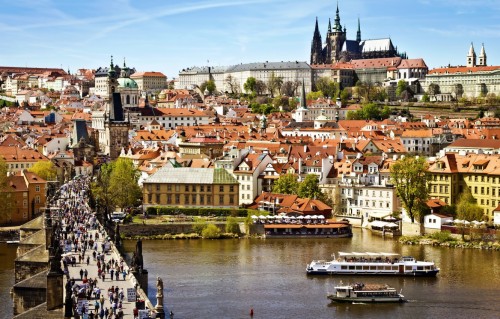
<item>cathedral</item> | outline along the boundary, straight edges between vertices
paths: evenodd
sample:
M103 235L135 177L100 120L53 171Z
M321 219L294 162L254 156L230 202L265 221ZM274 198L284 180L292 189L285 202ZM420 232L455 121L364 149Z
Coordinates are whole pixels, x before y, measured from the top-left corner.
M363 40L361 38L361 31L360 22L358 18L358 28L356 36L356 40L348 40L346 26L342 27L340 21L339 9L337 4L336 14L333 29L329 20L325 43L322 42L322 38L318 26L318 19L316 18L315 28L311 47L310 64L330 64L338 62L347 62L352 60L365 59L399 57L406 58L406 54L400 54L397 49L393 44L390 38Z

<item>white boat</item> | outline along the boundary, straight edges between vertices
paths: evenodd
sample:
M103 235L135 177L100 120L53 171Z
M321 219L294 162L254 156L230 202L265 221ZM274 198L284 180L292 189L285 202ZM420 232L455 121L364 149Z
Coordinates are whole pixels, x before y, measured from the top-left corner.
M374 284L370 285L366 285L362 283L358 283L351 285L340 285L335 287L334 293L327 296L327 298L335 302L346 302L377 303L405 302L404 296L393 288L386 285L380 285Z
M333 254L333 260L329 261L321 260L315 260L308 264L306 268L307 274L314 275L383 275L406 276L436 276L439 271L434 262L426 261L418 261L414 258L409 256L400 257L400 255L395 253L349 252L340 252L337 259Z

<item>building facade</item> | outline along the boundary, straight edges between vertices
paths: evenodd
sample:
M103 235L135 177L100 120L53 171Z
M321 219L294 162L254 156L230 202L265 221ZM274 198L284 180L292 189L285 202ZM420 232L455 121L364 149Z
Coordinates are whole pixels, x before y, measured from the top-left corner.
M144 207L159 206L204 208L238 208L239 188L239 183L233 176L224 169L204 168L189 168L181 167L177 168L167 167L162 167L143 182Z

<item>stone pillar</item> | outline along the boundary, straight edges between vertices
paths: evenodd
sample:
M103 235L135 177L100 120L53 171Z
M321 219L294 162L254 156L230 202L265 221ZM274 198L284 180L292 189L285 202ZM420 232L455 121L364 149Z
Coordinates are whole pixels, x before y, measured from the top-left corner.
M64 287L63 278L63 274L49 272L47 276L47 285L46 294L47 306L47 310L59 309L63 307L63 293Z

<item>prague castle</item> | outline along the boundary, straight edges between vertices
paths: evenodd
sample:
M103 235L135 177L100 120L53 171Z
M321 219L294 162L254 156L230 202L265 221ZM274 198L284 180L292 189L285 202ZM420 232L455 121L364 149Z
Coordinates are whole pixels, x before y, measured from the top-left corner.
M406 58L406 54L400 54L397 49L393 44L390 38L386 38L366 40L361 40L361 31L360 22L358 18L358 28L356 36L356 40L348 40L346 27L342 27L340 21L339 9L337 4L336 14L333 29L329 20L325 43L322 42L322 38L318 26L318 20L316 19L315 28L311 46L310 64L329 64L337 62L347 62L352 60L363 59L385 58L398 57Z

